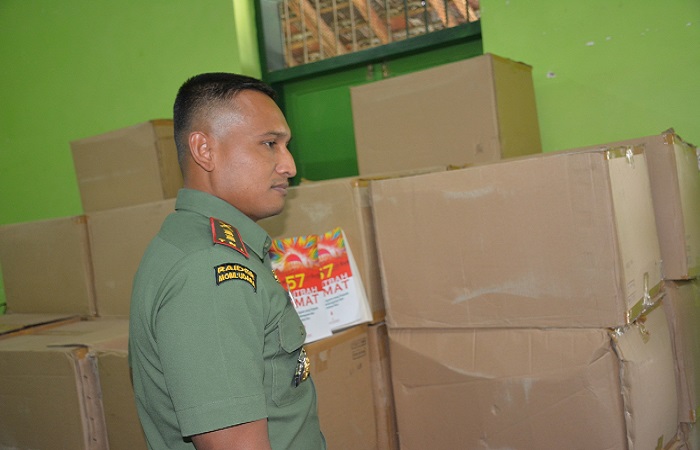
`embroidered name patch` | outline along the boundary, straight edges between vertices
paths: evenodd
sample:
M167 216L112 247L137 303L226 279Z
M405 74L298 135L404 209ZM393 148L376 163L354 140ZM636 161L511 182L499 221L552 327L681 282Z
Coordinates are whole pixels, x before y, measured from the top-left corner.
M223 264L215 267L216 284L219 285L224 282L232 280L241 280L250 284L253 288L255 293L257 289L257 277L256 273L241 264L233 263L226 264Z
M248 252L237 229L229 224L218 219L211 217L210 220L213 240L214 244L218 244L227 246L241 253L247 258L249 258Z

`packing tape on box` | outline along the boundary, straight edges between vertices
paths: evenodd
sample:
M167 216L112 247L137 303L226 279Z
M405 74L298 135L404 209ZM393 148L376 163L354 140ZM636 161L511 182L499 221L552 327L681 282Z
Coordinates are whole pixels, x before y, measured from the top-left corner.
M650 311L654 305L658 304L658 301L663 297L664 293L662 292L663 280L658 283L654 286L650 288L648 286L649 277L647 272L644 278L645 283L643 297L631 308L626 312L626 323L631 324L644 313Z
M653 306L643 311L634 321L621 326L609 329L608 332L612 339L617 342L618 338L630 330L631 327L635 327L639 333L642 339L642 342L646 344L650 340L651 336L645 325L646 320L648 315L661 305L661 300L665 294L661 293Z
M629 164L634 168L634 156L639 155L644 153L644 147L640 145L634 145L632 146L623 146L611 148L605 150L605 156L607 160L619 158L626 158Z
M662 133L662 138L665 145L682 147L684 150L695 153L695 156L698 162L698 169L700 172L700 148L690 143L685 141L677 134L675 132L673 128L670 128Z

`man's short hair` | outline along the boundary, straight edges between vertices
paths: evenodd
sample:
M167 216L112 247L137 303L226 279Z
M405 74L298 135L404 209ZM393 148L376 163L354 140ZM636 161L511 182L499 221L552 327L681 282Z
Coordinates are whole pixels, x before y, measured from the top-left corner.
M189 78L179 89L173 107L174 135L180 166L184 173L186 157L189 151L189 135L196 120L203 117L213 109L229 101L240 92L246 90L255 90L263 93L275 100L277 94L269 85L257 79L243 75L228 73L204 73Z

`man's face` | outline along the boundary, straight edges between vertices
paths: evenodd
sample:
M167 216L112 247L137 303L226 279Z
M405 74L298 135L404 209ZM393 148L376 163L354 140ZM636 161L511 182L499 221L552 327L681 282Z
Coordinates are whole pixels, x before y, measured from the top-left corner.
M295 162L287 147L292 134L281 111L273 100L263 93L252 90L240 91L232 101L235 105L235 112L227 112L216 119L211 149L214 160L214 169L211 174L213 194L228 202L255 221L278 214L282 211L289 183L288 179L296 174Z

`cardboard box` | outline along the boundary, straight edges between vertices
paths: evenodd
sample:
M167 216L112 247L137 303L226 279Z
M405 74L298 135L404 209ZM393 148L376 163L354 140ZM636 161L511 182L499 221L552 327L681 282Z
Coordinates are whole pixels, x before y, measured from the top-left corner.
M696 423L700 409L700 330L698 326L700 322L700 279L685 281L669 281L665 283L664 292L665 290L664 304L673 338L674 355L678 370L679 402L679 416L681 422Z
M382 322L368 326L368 344L372 377L372 385L377 432L378 449L385 450L399 450L399 445L393 394L393 389L391 381L391 373L388 333L386 323Z
M88 236L85 216L75 216L48 220L7 225L0 227L0 262L4 284L8 311L18 313L69 314L94 315L95 306Z
M356 177L305 183L289 188L284 211L279 215L259 221L259 225L264 228L273 239L324 233L330 231L339 226L343 229L359 270L373 314L373 322L379 322L383 320L385 312L384 302L379 274L372 215L366 181Z
M62 325L71 322L75 322L79 320L79 316L62 314L34 314L12 313L8 313L0 315L0 339L5 339L20 334L34 332Z
M367 325L359 325L322 340L314 342L305 346L311 362L311 375L318 394L318 410L321 428L329 448L377 449L376 423L374 413L374 402L372 390L372 381L368 345Z
M151 240L158 232L167 215L174 211L175 199L156 202L96 212L87 214L87 221L94 278L96 309L97 314L102 317L128 317L133 279L145 251Z
M402 450L436 448L447 449L470 448L567 449L577 442L578 448L597 449L656 449L673 440L678 427L676 388L669 333L662 307L650 312L643 326L632 324L613 339L607 329L395 329L389 328L392 371L400 444Z
M128 334L122 334L108 340L97 343L91 349L96 357L101 389L101 394L106 427L107 439L110 450L147 450L148 446L139 420L130 377L130 369L128 359Z
M330 448L342 448L385 449L377 446L374 416L371 372L367 325L361 325L336 334L329 338L305 346L311 362L311 376L317 388L321 426ZM108 440L111 449L145 449L146 445L138 418L128 374L128 336L118 336L114 339L101 342L93 347L98 363Z
M128 333L128 321L89 320L73 323L35 333L26 334L0 340L0 444L1 448L55 448L95 450L107 449L106 431L95 355L90 350L92 345Z
M685 422L681 424L682 437L682 441L685 445L678 450L696 450L700 449L700 429L697 423L693 424Z
M370 186L388 325L395 328L508 327L614 327L633 321L659 290L661 283L660 255L645 154L641 146L548 153L455 170L403 178L372 181Z
M541 152L541 142L533 84L530 66L489 54L359 86L350 88L359 174L363 176L390 171L407 170L437 165L464 165Z
M658 135L625 141L629 145L644 145L647 150L652 191L663 266L663 277L669 280L683 280L700 276L700 154L695 146L683 141L672 129Z
M183 184L182 176L177 160L177 151L175 145L172 119L161 119L142 123L102 134L70 142L84 212L91 212L174 198Z
M621 389L625 407L625 417L628 445L629 449L663 447L674 440L678 432L678 389L672 343L668 320L664 309L658 302L653 309L640 316L635 323L611 332L614 349L621 363L620 369Z

